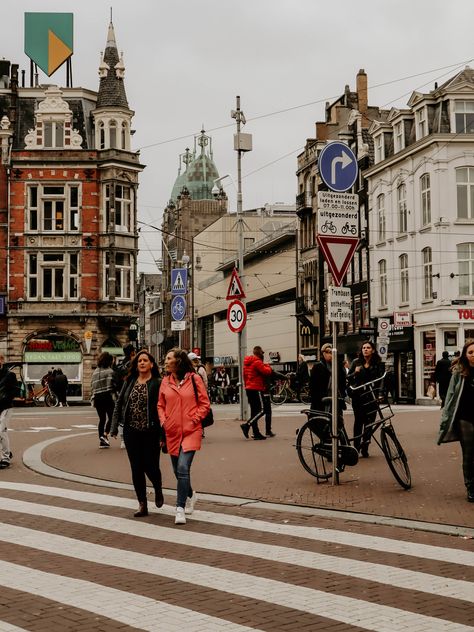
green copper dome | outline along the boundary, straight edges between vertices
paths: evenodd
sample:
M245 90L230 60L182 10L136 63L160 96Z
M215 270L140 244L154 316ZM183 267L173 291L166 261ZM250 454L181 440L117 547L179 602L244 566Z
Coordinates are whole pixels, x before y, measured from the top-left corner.
M211 138L202 130L200 136L195 141L195 146L193 154L190 154L189 149L180 158L180 165L185 164L185 171L181 174L181 168L172 190L171 198L175 203L178 196L181 192L184 186L188 189L191 199L196 200L200 200L213 199L212 190L215 180L220 177L213 160L211 142ZM198 155L196 144L200 147Z

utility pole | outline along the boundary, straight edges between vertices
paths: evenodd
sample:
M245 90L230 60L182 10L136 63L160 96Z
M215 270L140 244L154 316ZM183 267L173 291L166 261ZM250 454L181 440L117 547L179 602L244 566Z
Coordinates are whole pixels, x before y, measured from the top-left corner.
M241 165L242 153L252 150L252 138L251 134L245 134L241 133L241 125L245 125L246 121L244 114L240 108L240 96L236 96L236 110L231 110L231 117L236 120L236 129L237 133L234 136L234 148L237 152L237 205L238 227L238 260L239 276L245 292L244 269L244 222L242 214L242 188ZM246 420L247 416L247 401L245 397L245 393L243 377L243 364L247 349L247 339L246 326L238 334L238 344L239 366L240 420ZM241 299L245 307L245 298Z

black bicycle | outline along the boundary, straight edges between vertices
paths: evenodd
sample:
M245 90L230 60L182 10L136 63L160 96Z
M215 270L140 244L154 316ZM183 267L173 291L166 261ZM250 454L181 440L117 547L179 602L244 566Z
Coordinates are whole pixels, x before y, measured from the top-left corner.
M405 489L410 489L412 485L411 476L406 455L399 441L391 421L394 414L391 407L384 394L383 387L384 374L381 378L351 389L358 392L361 404L369 414L375 414L375 421L365 426L365 430L381 449L393 475L399 484ZM306 423L297 431L296 448L299 459L305 470L320 482L329 480L332 476L332 416L330 412L311 410L302 410L307 417ZM338 424L338 440L337 471L342 473L346 466L353 466L357 464L359 457L358 452L352 444L358 436L349 438L341 417ZM325 398L326 403L330 404L332 398ZM375 433L380 429L378 438Z

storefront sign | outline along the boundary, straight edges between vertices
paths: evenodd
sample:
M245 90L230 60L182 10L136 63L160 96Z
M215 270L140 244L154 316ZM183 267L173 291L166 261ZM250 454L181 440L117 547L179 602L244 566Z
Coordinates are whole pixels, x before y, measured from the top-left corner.
M394 312L394 325L396 326L407 327L412 325L412 321L411 312Z
M279 352L275 352L271 351L269 353L269 358L271 362L279 362L280 360L280 356Z
M46 335L41 338L32 338L27 342L26 351L40 351L55 352L76 351L80 351L80 346L78 342L71 337L58 335Z
M458 314L460 320L474 320L474 309L461 309L461 308L457 310Z
M82 360L82 356L81 352L60 352L38 351L26 351L24 357L24 361L28 363L59 364L80 363Z
M213 358L214 367L215 366L229 366L237 364L237 359L232 356L217 356Z

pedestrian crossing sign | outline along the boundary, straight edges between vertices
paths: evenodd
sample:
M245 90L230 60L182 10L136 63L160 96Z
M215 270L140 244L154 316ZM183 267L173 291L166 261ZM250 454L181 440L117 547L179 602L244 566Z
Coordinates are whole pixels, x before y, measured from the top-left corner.
M246 297L243 288L240 278L239 278L237 270L234 267L231 277L227 293L226 300L230 300L244 298Z
M171 270L171 294L174 296L181 295L185 295L187 290L187 268L176 268Z

